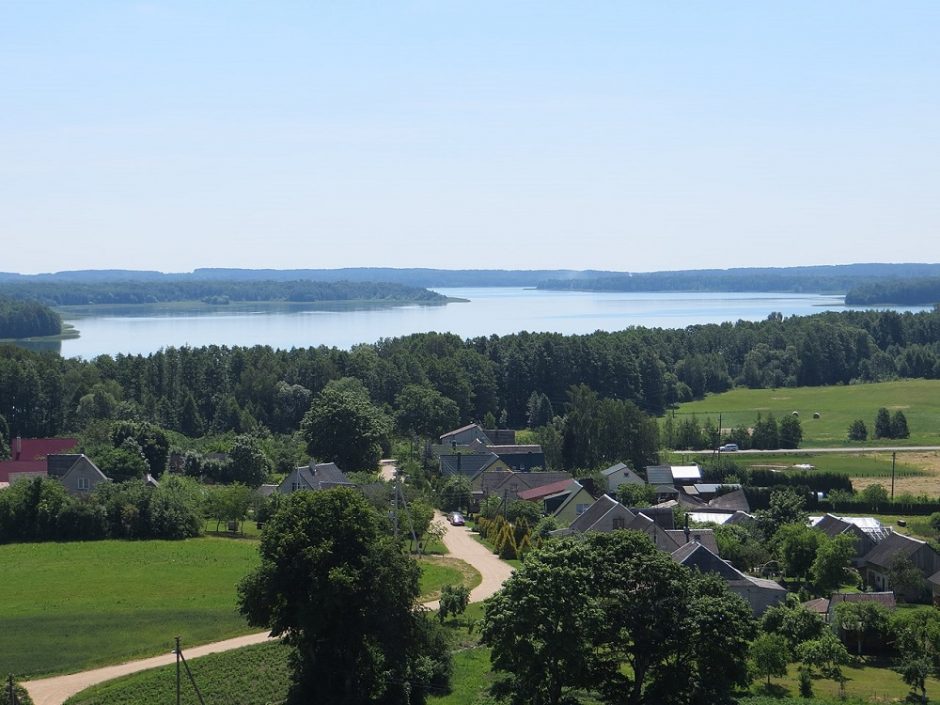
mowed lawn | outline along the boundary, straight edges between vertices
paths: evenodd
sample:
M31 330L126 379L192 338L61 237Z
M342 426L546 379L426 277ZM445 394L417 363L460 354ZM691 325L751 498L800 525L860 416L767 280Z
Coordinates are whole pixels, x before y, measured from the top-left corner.
M0 547L0 659L4 673L11 672L23 677L76 671L170 651L176 635L182 636L183 644L191 646L253 631L236 611L236 585L258 562L257 542L215 538L201 538L184 541L112 541L5 545Z
M778 419L795 411L799 412L804 435L803 447L837 447L848 444L847 431L853 420L862 418L872 436L876 412L882 406L893 412L900 409L906 415L911 437L900 441L884 440L868 441L868 445L940 445L940 380L905 380L893 382L841 386L764 389L755 390L742 388L681 405L677 411L677 420L688 414L694 414L702 421L709 416L716 425L720 413L722 427L752 426L759 411L763 416L773 413ZM818 412L821 418L813 420L813 414Z

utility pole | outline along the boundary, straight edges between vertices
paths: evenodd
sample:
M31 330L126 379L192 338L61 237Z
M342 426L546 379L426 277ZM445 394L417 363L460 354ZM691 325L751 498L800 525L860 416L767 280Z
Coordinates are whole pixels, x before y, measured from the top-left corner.
M176 635L175 640L176 670L176 705L181 705L181 685L180 662L181 653L180 642L180 637Z
M896 457L896 452L892 452L892 469L891 492L891 500L894 501L895 487L895 479Z
M400 480L396 472L395 486L394 507L393 512L394 532L394 536L397 542L399 535L399 518L398 513L400 486L399 487Z
M10 705L17 705L15 689L13 675L9 673L8 684L9 693L8 698Z

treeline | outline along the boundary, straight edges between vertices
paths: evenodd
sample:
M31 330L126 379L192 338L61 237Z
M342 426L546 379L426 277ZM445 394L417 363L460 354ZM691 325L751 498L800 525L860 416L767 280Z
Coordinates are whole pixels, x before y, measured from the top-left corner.
M62 323L60 316L45 305L33 300L20 300L8 297L0 296L0 339L12 338L13 339L57 335L61 333Z
M779 268L745 268L671 271L607 275L591 278L587 277L547 279L539 283L539 289L560 290L639 292L688 291L730 292L782 292L843 293L862 285L875 284L885 279L931 276L940 276L940 264L855 264L823 266Z
M109 304L146 304L170 302L197 301L219 304L230 301L259 302L377 301L443 303L447 297L425 289L396 283L369 282L261 281L125 281L93 282L27 281L0 283L0 296L16 299L32 299L53 306Z
M199 535L203 521L203 492L195 482L179 477L168 477L155 489L138 480L121 483L101 483L88 498L72 498L59 481L40 477L31 480L17 482L0 494L0 543L59 540L140 539L183 539Z
M940 378L940 310L915 314L869 311L785 318L775 314L765 321L695 326L676 330L640 328L571 336L549 333L530 333L462 339L455 335L430 333L384 340L347 351L326 347L280 350L263 347L169 348L150 355L101 356L93 360L64 359L51 353L31 353L8 345L0 349L0 413L22 436L45 436L83 427L91 418L143 420L192 436L230 431L244 433L263 427L275 433L295 432L312 399L330 382L347 376L359 380L373 403L393 414L408 397L402 393L410 384L433 391L454 402L458 424L494 417L510 428L527 426L533 392L549 400L537 406L563 416L571 388L584 384L603 398L629 401L648 414L661 414L669 405L741 385L752 387L814 386L911 377Z
M914 305L935 304L940 302L940 278L905 279L875 282L859 285L852 288L846 293L845 300L846 304L857 305L891 304Z

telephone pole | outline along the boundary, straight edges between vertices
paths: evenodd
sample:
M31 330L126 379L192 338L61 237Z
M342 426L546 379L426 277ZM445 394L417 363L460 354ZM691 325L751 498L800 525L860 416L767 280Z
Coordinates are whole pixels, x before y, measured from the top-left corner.
M894 501L895 487L895 479L896 457L896 452L892 452L892 468L891 491L891 500Z

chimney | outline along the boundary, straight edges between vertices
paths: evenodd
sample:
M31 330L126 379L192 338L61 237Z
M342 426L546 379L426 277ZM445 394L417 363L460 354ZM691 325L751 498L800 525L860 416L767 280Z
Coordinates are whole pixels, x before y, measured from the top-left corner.
M22 451L22 438L18 435L14 442L14 460L20 460L21 455Z

